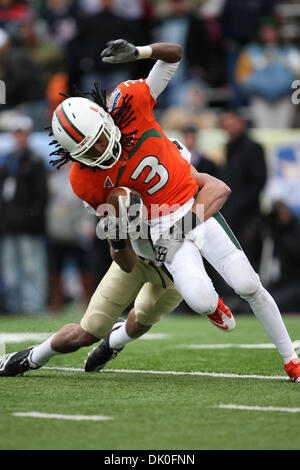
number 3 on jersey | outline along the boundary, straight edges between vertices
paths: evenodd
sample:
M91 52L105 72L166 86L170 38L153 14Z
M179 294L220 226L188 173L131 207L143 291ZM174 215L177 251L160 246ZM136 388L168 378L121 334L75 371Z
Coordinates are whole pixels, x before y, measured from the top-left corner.
M158 182L148 188L146 192L150 195L153 195L166 185L169 179L169 174L167 169L164 165L159 162L159 159L155 156L150 155L143 158L139 163L136 168L130 176L130 179L137 180L145 168L150 168L150 170L143 182L148 185L154 179L157 174L159 178Z

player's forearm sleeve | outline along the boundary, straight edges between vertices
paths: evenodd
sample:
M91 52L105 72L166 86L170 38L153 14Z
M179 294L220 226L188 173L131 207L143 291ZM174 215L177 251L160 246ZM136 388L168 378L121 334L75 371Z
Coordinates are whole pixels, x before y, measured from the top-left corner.
M162 93L168 84L168 83L174 74L180 62L172 63L167 63L158 59L155 64L151 70L148 77L147 76L146 83L148 84L152 97L156 100L161 93Z

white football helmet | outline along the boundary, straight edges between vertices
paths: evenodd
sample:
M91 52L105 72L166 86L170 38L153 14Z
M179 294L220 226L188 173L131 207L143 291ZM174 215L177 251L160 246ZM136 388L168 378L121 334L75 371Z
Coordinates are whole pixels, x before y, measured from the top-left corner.
M73 159L90 167L97 167L105 169L112 167L120 158L122 149L120 144L121 134L120 130L114 123L112 118L103 108L87 98L77 97L66 98L61 104L60 102L53 114L52 121L52 129L54 136L57 141L64 149L68 151ZM88 151L98 139L103 132L108 140L108 145L104 152L96 158L88 155ZM110 159L113 162L105 165Z

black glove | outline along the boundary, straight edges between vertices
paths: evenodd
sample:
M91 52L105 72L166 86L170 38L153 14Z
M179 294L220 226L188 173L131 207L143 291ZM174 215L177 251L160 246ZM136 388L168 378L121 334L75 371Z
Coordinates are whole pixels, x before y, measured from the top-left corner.
M114 40L110 41L106 44L108 47L102 51L101 56L104 63L116 64L118 63L131 62L137 60L138 52L135 46L123 39Z

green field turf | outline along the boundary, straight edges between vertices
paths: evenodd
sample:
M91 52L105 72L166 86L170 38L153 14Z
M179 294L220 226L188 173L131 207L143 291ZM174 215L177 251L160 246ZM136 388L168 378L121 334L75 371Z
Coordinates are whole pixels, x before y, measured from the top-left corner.
M247 406L290 408L300 408L300 385L287 381L280 356L275 349L258 347L251 349L231 348L189 349L188 345L209 345L229 343L240 344L264 344L270 341L263 328L253 316L237 316L237 329L230 333L222 332L201 317L172 315L165 318L150 331L154 333L163 333L169 336L159 339L140 339L129 344L119 356L108 365L109 371L88 374L80 370L69 370L68 368L83 369L85 356L91 348L83 349L72 354L57 356L47 363L48 368L27 372L23 377L0 378L0 449L75 449L128 450L133 449L154 450L160 449L206 450L237 449L250 450L300 450L300 412L227 409L218 406L229 404ZM76 312L70 312L61 316L21 317L0 316L0 332L54 332L65 323L80 320ZM105 415L113 419L105 421L81 421L13 416L19 412L35 412L65 415ZM285 322L293 341L300 340L300 316L285 316ZM195 371L207 373L203 375L179 375L150 373L146 371L175 371L188 372ZM5 344L7 353L32 345L33 341L17 344ZM141 373L114 372L110 369L144 371ZM254 375L263 377L238 377L238 375Z

